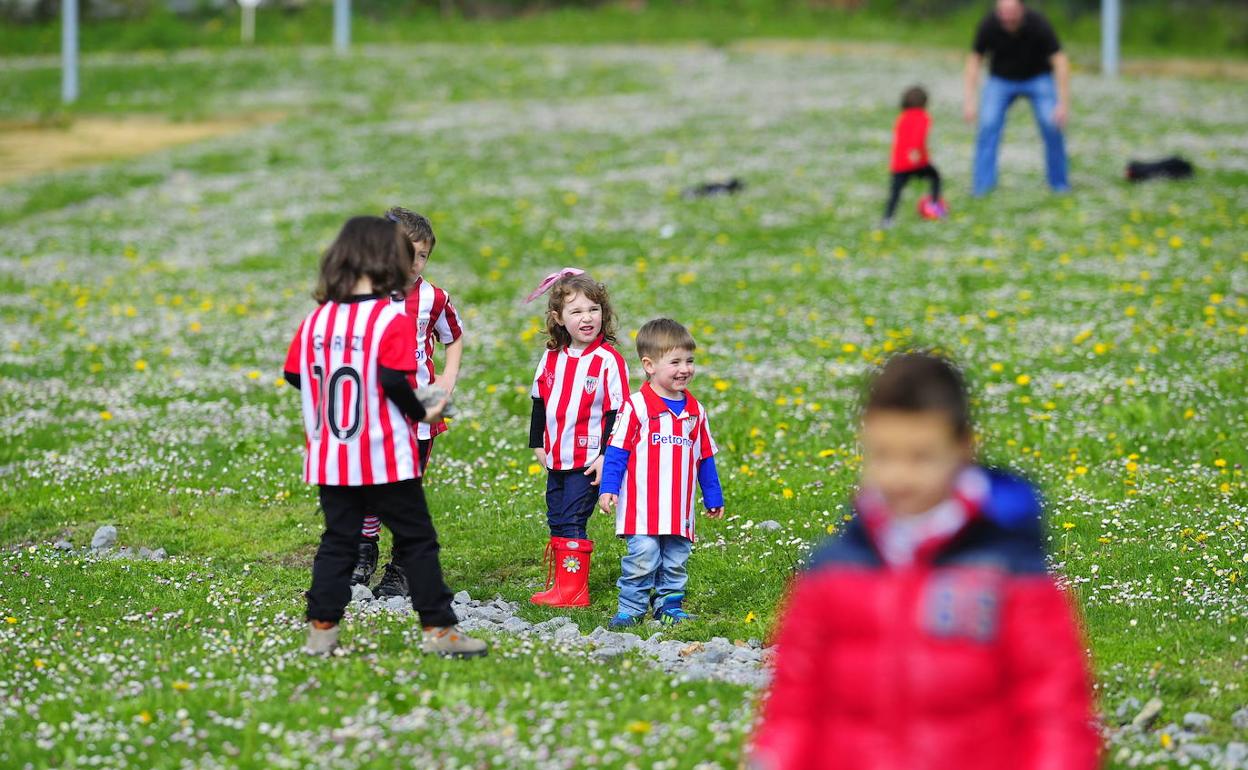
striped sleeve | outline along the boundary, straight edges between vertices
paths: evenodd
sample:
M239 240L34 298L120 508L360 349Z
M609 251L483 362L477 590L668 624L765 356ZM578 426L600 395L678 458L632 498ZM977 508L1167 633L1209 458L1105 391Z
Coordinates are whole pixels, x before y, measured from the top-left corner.
M694 455L699 461L713 456L718 453L718 448L710 432L709 425L709 415L703 412L699 425L697 436L695 440Z
M297 374L301 372L302 344L303 329L308 319L304 319L301 323L288 349L287 355L284 366L284 371Z
M608 445L620 449L631 452L636 445L641 427L639 416L631 398L624 403L617 417Z
M438 341L445 345L451 344L460 338L463 333L463 329L459 314L451 301L449 294L443 290L439 290L442 301L442 310L435 322L434 326Z
M539 382L544 372L548 353L544 351L538 362L537 367L533 376L530 392L530 397L537 399L543 397L539 389Z
M618 352L614 352L607 358L605 402L603 406L603 411L618 411L629 395L628 375L627 364Z

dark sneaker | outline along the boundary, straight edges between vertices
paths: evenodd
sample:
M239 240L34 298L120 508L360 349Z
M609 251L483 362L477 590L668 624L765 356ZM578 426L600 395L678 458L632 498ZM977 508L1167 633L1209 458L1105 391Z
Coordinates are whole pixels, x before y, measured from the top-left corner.
M376 598L399 597L406 597L410 595L407 579L401 568L392 562L385 565L382 579L373 592Z
M608 629L621 629L639 625L644 622L644 616L636 616L630 615L624 612L617 612L611 619L608 624Z
M370 583L376 571L379 556L378 539L362 537L358 547L358 560L352 576L351 585L361 584L366 585Z

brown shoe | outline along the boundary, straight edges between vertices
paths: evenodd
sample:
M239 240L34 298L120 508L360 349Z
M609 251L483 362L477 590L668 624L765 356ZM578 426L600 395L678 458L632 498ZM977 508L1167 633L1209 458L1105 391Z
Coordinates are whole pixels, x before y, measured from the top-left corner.
M472 657L485 656L489 650L487 644L483 641L469 637L456 625L441 627L428 627L423 630L422 652L438 654L444 657L467 658Z

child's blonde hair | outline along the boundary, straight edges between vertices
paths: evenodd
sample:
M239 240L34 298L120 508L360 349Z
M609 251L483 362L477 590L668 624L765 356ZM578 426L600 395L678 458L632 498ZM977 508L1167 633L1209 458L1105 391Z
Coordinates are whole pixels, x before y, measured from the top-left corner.
M605 341L613 344L617 342L616 337L617 324L606 286L584 273L573 275L566 275L558 279L549 290L546 320L546 330L549 338L546 343L546 349L555 350L571 345L572 340L571 335L559 320L568 299L578 293L583 294L585 298L601 307L601 335Z
M668 318L660 318L649 321L639 329L636 338L636 346L639 358L648 358L654 360L673 350L680 349L692 351L696 350L696 343L688 329L678 322Z

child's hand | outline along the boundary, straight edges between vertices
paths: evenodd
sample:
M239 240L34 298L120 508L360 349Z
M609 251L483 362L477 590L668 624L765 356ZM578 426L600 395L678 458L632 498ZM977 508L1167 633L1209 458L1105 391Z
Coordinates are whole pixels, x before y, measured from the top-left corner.
M604 458L601 454L583 473L587 476L593 476L591 483L592 486L599 486L601 481L602 469L604 462Z
M443 421L443 412L449 401L449 398L443 398L438 402L432 406L426 408L425 417L420 421L429 424L436 424Z
M545 469L547 466L547 455L545 449L540 447L538 447L533 450L538 463Z
M709 508L706 513L707 517L713 519L722 519L724 516L724 507L721 506L716 508Z
M614 514L618 499L618 495L605 493L599 496L598 505L606 514Z

